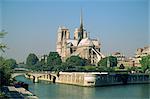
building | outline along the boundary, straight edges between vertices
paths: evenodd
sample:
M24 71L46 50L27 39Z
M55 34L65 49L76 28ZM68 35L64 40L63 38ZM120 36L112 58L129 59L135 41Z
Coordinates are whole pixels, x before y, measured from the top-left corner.
M133 59L135 64L135 66L141 66L140 61L144 55L145 56L150 55L150 47L148 46L143 48L138 48L136 51L135 55Z
M97 64L99 61L100 60L105 57L100 51L101 46L100 42L96 39L92 39L88 37L88 34L84 28L83 24L82 13L81 11L80 22L80 27L75 29L74 36L73 38L70 38L70 33L69 29L63 26L58 28L58 34L57 39L56 50L59 54L64 62L68 57L73 56L79 55L81 57L90 61L92 65L93 64Z
M118 62L117 66L120 66L122 64L127 67L130 66L134 66L134 61L133 60L126 57L124 57L126 56L119 52L115 52L111 54L113 55L112 56L116 57Z
M123 64L125 66L135 66L140 67L141 66L140 61L144 55L145 56L150 55L150 47L146 46L148 47L140 48L138 48L135 53L135 56L132 58L125 58L124 60L118 61L118 65Z
M112 57L113 56L117 58L117 61L124 61L125 60L125 56L119 52L116 52L112 53Z
M43 55L39 57L39 61L45 61L43 62L47 63L47 59L48 55Z
M135 62L131 59L124 59L126 60L118 61L118 65L119 67L122 63L125 67L131 67L135 66Z

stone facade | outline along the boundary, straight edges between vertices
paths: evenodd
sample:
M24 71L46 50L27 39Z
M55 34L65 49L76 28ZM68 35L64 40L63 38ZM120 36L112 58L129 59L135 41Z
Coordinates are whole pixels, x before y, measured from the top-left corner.
M33 79L34 82L38 82L38 80L43 80L50 81L54 83L73 84L72 85L86 86L89 87L100 86L117 85L128 84L145 83L150 83L150 76L147 74L133 74L125 73L127 74L121 73L122 74L116 73L100 72L59 72L59 74L49 73L51 72L44 73L40 73L40 72L36 74L34 73L30 73L30 77L26 75L25 77Z
M135 55L133 59L135 64L135 66L141 66L140 61L144 55L145 56L150 55L150 47L148 46L143 48L138 48L136 51Z
M82 14L81 12L80 23L80 27L75 29L74 36L74 37L72 40L70 37L70 33L69 29L63 26L58 28L58 32L56 33L58 33L57 38L56 51L58 52L62 59L64 61L71 56L75 56L79 55L81 57L90 61L92 65L93 64L97 64L99 61L100 60L105 57L100 51L101 46L100 42L96 39L92 39L88 37L88 33L85 30L83 26L82 18Z
M140 61L144 55L145 56L150 55L150 47L148 46L147 46L143 48L138 48L135 53L135 56L131 58L127 58L122 54L119 52L115 52L111 55L117 58L118 62L118 66L120 66L120 64L123 64L125 66L135 66L140 67L141 66Z
M113 56L117 58L117 61L124 61L125 60L125 56L119 52L116 52L112 53L112 57Z
M135 64L133 60L131 59L125 59L127 60L119 61L118 62L118 66L120 66L122 64L127 67L131 67L136 65Z

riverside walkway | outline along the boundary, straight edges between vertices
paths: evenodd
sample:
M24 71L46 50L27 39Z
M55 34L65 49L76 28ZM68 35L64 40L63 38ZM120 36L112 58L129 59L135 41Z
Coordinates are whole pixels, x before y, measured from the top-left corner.
M10 99L38 99L38 97L34 95L29 91L21 87L19 88L17 88L13 86L4 86L2 89L2 90L5 94L6 97Z

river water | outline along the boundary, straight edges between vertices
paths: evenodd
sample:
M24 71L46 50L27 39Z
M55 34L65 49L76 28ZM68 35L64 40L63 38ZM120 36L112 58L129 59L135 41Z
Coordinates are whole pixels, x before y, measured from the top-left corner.
M45 81L41 81L38 83L32 83L32 81L28 79L23 76L19 76L15 78L17 79L15 80L22 81L29 84L29 91L30 91L39 97L39 99L150 99L150 84L143 84L125 85L112 86L100 87L83 87L71 85L60 84L56 84Z

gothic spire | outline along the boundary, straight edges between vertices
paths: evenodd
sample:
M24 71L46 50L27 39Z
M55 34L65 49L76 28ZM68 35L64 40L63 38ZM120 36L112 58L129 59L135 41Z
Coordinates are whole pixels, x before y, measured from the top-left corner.
M82 14L82 10L81 8L80 20L80 34L79 38L80 36L79 40L80 38L79 42L82 38L83 40L83 33L84 35L83 31L84 33L83 24L83 20L82 16L83 18Z
M82 10L81 8L80 17L80 29L83 29L83 18L82 14Z

